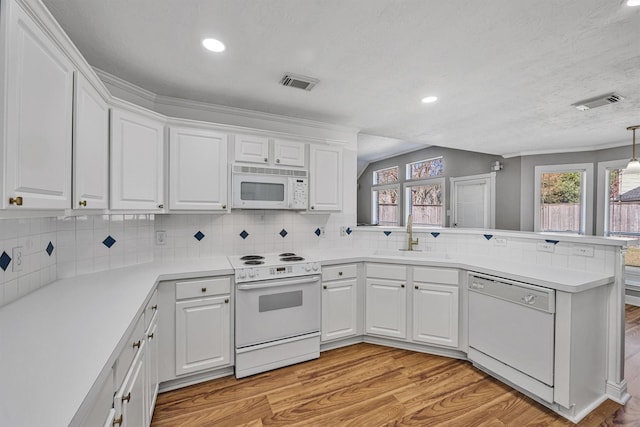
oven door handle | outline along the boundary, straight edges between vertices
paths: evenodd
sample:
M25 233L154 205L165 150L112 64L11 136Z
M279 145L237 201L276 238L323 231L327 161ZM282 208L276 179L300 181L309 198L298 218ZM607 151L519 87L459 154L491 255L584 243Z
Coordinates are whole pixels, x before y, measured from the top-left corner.
M319 282L319 277L314 277L310 278L298 278L290 280L285 281L285 280L265 283L253 284L245 284L237 285L236 288L238 290L248 290L266 288L278 287L282 286L295 285L307 284L317 282Z

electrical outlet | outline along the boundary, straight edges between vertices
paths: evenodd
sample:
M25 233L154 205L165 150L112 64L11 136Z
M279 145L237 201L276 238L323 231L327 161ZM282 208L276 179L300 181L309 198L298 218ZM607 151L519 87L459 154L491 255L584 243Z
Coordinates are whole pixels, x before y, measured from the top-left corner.
M554 252L555 246L555 244L546 242L539 242L537 245L537 250L543 252Z
M23 251L22 247L13 247L12 250L12 271L15 272L19 272L23 270L24 259L23 255Z
M494 238L494 242L495 246L507 246L507 239L505 238Z
M594 257L594 247L592 246L574 246L573 249L573 254L575 255L587 257Z
M156 245L165 245L166 243L166 231L157 231L156 234Z
M347 235L346 230L347 227L345 226L341 226L340 229L340 236L344 236L343 237Z

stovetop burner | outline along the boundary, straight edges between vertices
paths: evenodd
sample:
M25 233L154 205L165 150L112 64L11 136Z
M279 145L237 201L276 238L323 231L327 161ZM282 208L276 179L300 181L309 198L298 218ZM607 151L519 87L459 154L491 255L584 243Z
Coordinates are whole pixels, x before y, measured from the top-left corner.
M299 256L286 256L282 258L280 258L280 261L287 262L300 261L304 261L304 258Z
M263 260L264 258L263 256L257 255L245 255L247 256L243 256L240 258L242 261L259 260Z
M291 252L285 252L287 253L282 253L277 256L281 257L289 257L296 256L296 254Z
M259 265L264 264L264 261L263 261L256 259L251 259L244 262L244 265Z

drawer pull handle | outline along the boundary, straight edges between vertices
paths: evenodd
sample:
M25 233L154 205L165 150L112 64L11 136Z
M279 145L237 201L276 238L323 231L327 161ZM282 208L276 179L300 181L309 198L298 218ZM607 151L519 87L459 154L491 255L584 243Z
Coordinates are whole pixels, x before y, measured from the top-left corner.
M148 339L153 339L154 337L154 333L150 333L152 334L147 335Z
M123 401L121 402L130 402L131 396L131 392L130 392L125 396L123 396L121 400Z
M133 343L133 348L138 348L139 350L141 343L141 342L139 339L138 341Z
M163 209L164 207L164 205L163 204L159 204L158 207L159 209Z
M207 291L207 289L208 288L205 287L201 288L201 292L203 292L203 293Z
M9 204L13 205L22 206L23 204L23 200L22 196L19 196L14 198L12 196L9 200Z
M114 420L112 424L113 426L118 425L122 425L123 421L123 415L121 414L118 418Z
M152 306L151 305L151 309L155 311L156 310L158 309L158 305L157 304Z
M341 271L337 274L340 276L344 275L343 274L343 272Z
M229 298L225 298L224 301L225 304L229 304Z
M86 207L87 205L87 201L85 200L80 200L79 202L79 206Z
M327 285L323 285L323 289L327 289Z

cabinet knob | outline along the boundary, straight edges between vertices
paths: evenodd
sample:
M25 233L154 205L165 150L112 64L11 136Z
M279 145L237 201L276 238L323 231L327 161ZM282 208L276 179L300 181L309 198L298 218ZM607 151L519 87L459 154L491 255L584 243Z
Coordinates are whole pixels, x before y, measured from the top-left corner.
M156 333L152 333L148 335L147 336L148 339L152 339L154 338L154 334Z
M327 289L327 285L323 285L323 289Z
M315 210L315 206L311 206L312 211L314 208Z
M123 401L121 402L130 402L131 396L131 392L130 392L125 396L123 396L121 400Z
M164 204L159 204L158 207L159 209L163 209L164 208Z
M337 274L340 276L344 275L343 274L343 272L341 271Z
M133 348L138 348L139 350L141 343L141 342L139 339L138 341L133 343Z
M401 288L405 288L405 284L401 284Z
M123 415L121 414L118 418L113 421L112 425L114 426L118 425L118 426L122 425L123 421Z
M81 200L78 202L79 206L86 207L87 205L87 201L85 200Z
M276 163L280 163L280 159L276 159Z
M419 286L415 285L415 289L418 290L419 288Z
M227 298L224 300L225 304L228 304L229 303L229 299Z
M267 163L268 162L268 158L264 158L264 162Z
M201 292L203 292L203 293L207 291L207 289L208 288L205 287L201 288Z
M18 196L14 198L12 196L9 200L9 204L11 205L22 206L23 204L23 200L22 196Z
M222 205L222 209L226 209L228 207L226 205Z
M158 304L154 305L150 308L155 311L156 310L158 309L158 305L156 305Z

